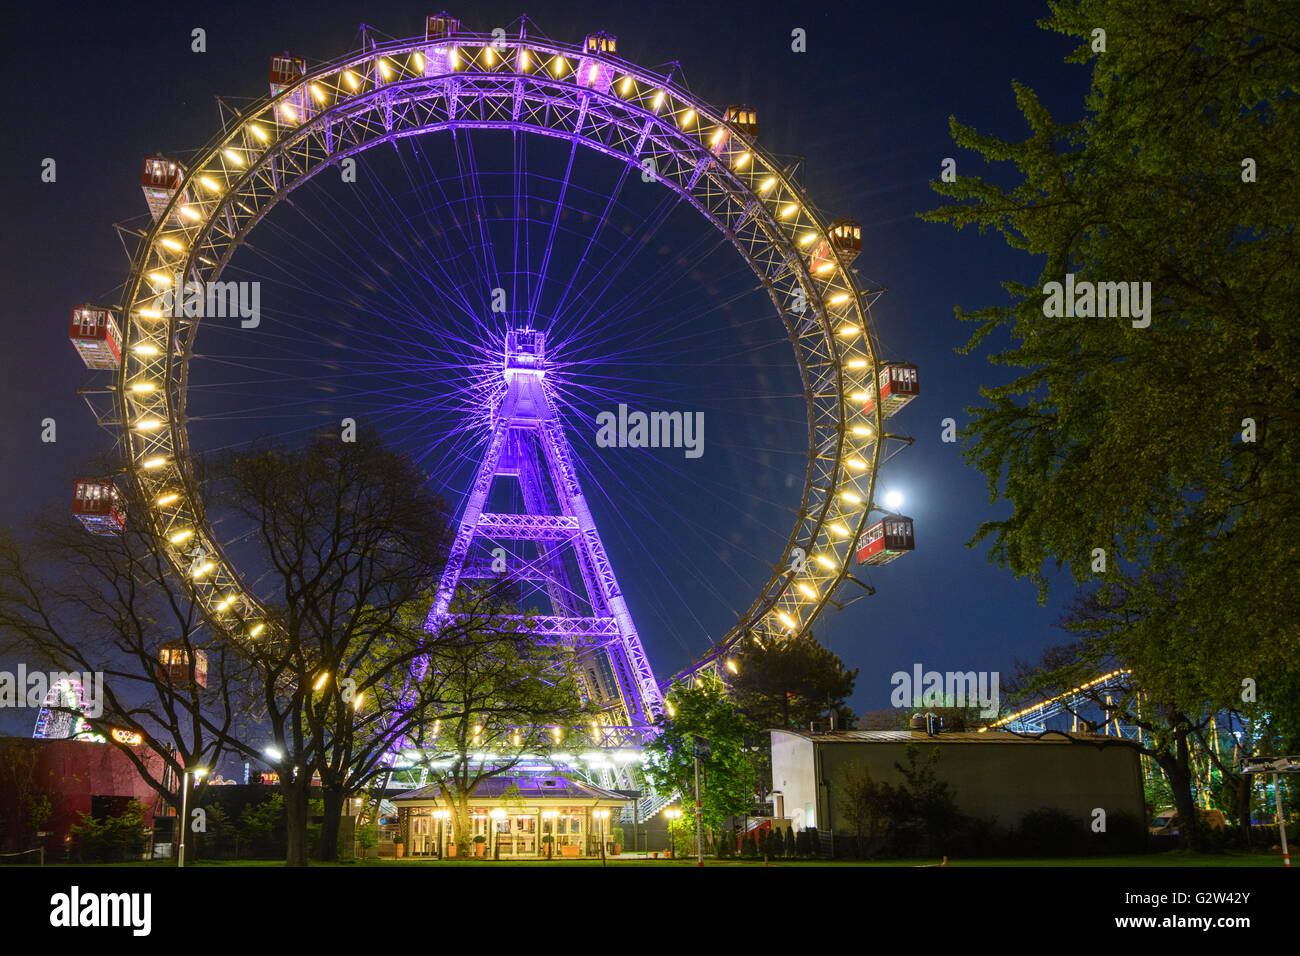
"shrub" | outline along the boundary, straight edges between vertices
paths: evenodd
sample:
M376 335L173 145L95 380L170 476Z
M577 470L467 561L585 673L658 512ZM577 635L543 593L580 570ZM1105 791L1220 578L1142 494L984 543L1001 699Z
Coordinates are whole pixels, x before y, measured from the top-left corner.
M1143 817L1119 811L1107 815L1107 831L1096 835L1100 838L1096 841L1098 852L1113 854L1141 852L1147 848L1148 829Z
M278 793L273 793L260 803L246 805L240 813L235 828L239 843L238 856L256 858L276 857L285 851L275 838L285 830L285 815L283 797Z
M140 859L145 849L146 839L143 824L143 818L147 808L137 801L131 801L120 815L97 820L88 814L82 813L80 822L72 826L70 832L75 845L83 860L94 862L115 862Z
M1085 854L1091 849L1089 837L1092 831L1086 822L1061 809L1053 807L1044 807L1025 814L1021 819L1014 838L1018 851L1031 856L1068 856Z
M358 828L357 833L357 844L360 850L365 851L372 849L378 845L378 829L377 824L372 822Z
M792 825L787 825L784 838L784 856L788 858L795 856L796 850L796 840Z
M191 832L187 837L187 855L192 851L192 858L196 860L201 856L209 859L224 858L231 858L235 855L237 842L234 824L225 809L217 802L207 802L203 807L206 819L206 832L198 833Z
M812 847L809 835L809 831L805 828L800 830L796 837L795 844L795 855L802 858L812 856Z

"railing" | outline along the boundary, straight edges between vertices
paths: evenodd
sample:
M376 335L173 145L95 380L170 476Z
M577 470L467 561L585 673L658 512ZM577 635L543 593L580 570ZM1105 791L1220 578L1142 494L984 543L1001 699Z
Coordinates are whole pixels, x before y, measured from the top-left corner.
M667 806L677 799L677 794L675 792L666 794L652 793L641 798L637 803L635 816L632 808L625 807L621 813L621 823L628 823L637 822L643 823L651 819Z

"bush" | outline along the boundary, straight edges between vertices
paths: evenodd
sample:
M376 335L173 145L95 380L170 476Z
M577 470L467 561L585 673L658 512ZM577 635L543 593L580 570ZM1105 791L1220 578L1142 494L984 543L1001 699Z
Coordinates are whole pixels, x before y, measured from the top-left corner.
M792 825L788 825L785 831L784 844L784 856L788 858L794 857L796 852L796 840Z
M358 828L357 833L357 843L360 850L364 852L378 846L378 829L377 824L372 822Z
M1059 808L1044 807L1025 814L1021 819L1013 838L1018 852L1031 856L1069 856L1082 855L1089 852L1091 830L1087 822Z
M812 855L811 843L808 829L801 829L796 837L795 844L795 855L801 858L805 858Z
M97 820L88 814L82 813L80 822L72 826L70 832L75 846L82 859L88 862L116 862L141 859L146 847L146 836L142 820L147 808L137 801L131 801L122 814Z
M283 797L280 793L273 793L259 803L246 805L240 812L235 828L239 844L237 855L244 858L272 858L284 854L283 837L286 825Z
M1095 835L1100 839L1096 839L1097 852L1114 854L1142 852L1147 849L1148 831L1145 818L1120 811L1116 811L1107 815L1107 829L1105 833Z
M817 827L809 827L807 830L809 844L808 855L814 857L819 857L821 854L821 845L819 833Z
M951 857L978 858L1005 856L1013 854L1012 833L1009 829L999 826L993 818L979 818L961 815L941 852Z
M211 859L223 858L227 859L235 857L237 842L235 827L228 814L219 803L211 802L203 804L206 831L198 833L192 831L186 836L187 855L192 854L192 859L196 860L201 857Z

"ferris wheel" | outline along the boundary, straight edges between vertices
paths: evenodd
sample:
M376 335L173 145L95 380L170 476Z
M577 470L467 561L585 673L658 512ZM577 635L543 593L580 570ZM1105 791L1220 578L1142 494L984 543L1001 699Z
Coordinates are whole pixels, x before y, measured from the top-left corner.
M104 738L90 727L84 716L86 709L83 684L75 678L61 678L51 685L39 711L33 734L35 739L70 739L102 742Z
M514 332L559 325L603 284L573 280L546 305L542 285L518 279L554 271L553 237L567 235L573 259L588 260L657 217L682 209L708 224L713 255L739 256L748 288L764 300L765 318L785 350L803 435L801 480L793 480L792 527L771 539L745 601L687 672L719 668L747 636L763 642L805 635L861 564L881 565L913 548L912 520L876 506L879 468L911 439L890 433L888 419L920 393L916 367L883 358L869 308L878 291L864 288L852 266L863 245L859 222L824 216L795 178L795 165L763 149L757 109L740 103L718 108L692 94L678 76L644 69L619 57L616 37L593 32L578 46L530 34L526 20L510 33L472 34L441 13L414 39L387 40L365 33L361 49L319 65L288 53L271 58L270 95L224 122L222 132L184 161L160 154L146 158L141 182L153 222L141 231L120 306L87 305L74 309L71 336L87 366L114 375L101 391L114 405L100 420L121 430L125 469L162 551L218 629L236 640L258 637L268 625L257 589L237 568L229 544L208 519L192 460L192 442L196 416L193 365L206 331L233 336L237 323L264 337L266 349L244 361L264 381L267 363L334 362L331 346L350 357L326 391L387 361L389 383L354 389L393 415L451 410L491 418L503 393L500 344L483 340L500 291L526 303ZM341 290L274 331L252 318L232 323L239 257L261 247L263 276L273 271L317 292L347 269L345 262L294 260L295 242L276 235L285 206L323 221L338 214L335 205L306 213L294 192L311 181L345 183L358 162L399 164L413 186L402 197L380 185L350 214L352 225L371 239L394 242L403 224L375 218L384 198L418 207L432 201L421 185L438 160L414 144L441 137L455 143L441 160L453 171L438 181L469 183L461 199L441 194L455 223L414 236L414 245L378 263L383 276L469 237L422 274L449 304L444 326L391 302L384 315ZM113 478L79 481L74 511L94 533L119 533L126 520ZM443 359L392 361L386 350L410 347L393 315L480 358L471 372ZM618 169L618 190L578 186L569 176L578 155L590 155ZM182 304L188 285L229 296L223 325ZM506 184L541 174L523 159L558 148L543 164L555 193L544 202ZM424 373L419 388L460 375L463 387L455 401L412 398L410 376ZM548 349L559 342L581 355L599 321L586 310L587 326L551 329ZM485 135L508 136L510 161L482 179ZM461 447L468 424L441 460L462 468L479 458ZM368 323L323 325L321 313L355 307ZM490 234L503 222L514 222L516 241L503 257ZM616 389L580 383L574 401L611 398ZM651 213L619 190L657 188ZM646 272L636 286L649 297L672 285ZM502 260L527 254L539 260L510 274ZM551 229L547 243L526 241L530 223ZM634 313L647 329L665 298ZM601 224L622 216L624 235L604 236ZM607 276L622 268L611 251L602 269ZM692 246L664 258L705 255ZM596 222L585 236L571 223ZM310 330L310 343L286 330ZM732 359L749 346L727 345ZM353 328L346 350L336 339Z

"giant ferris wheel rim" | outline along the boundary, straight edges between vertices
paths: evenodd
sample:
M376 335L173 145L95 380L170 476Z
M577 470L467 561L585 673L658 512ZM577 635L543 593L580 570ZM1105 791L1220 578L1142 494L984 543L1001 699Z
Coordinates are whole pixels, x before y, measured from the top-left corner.
M849 433L853 388L874 381L880 362L866 294L831 242L831 227L787 168L712 106L679 85L613 55L541 38L457 34L376 44L318 65L277 95L259 100L205 146L136 252L121 304L124 348L116 389L128 473L150 513L146 524L213 624L235 637L259 637L267 623L260 601L244 584L207 522L190 461L185 411L189 358L200 320L158 314L159 276L215 281L246 236L274 206L318 173L384 142L445 131L486 129L509 130L565 139L635 167L654 158L656 177L724 234L764 286L788 332L805 391L809 444L803 496L793 529L772 574L734 627L692 666L714 663L747 634L806 634L850 572L854 544L870 520L885 438L882 403L874 403L869 439L858 440ZM806 253L812 242L830 249L830 276L813 276ZM435 75L425 74L426 55L435 50L462 63ZM423 110L427 121L402 125ZM197 543L204 556L188 562ZM850 459L864 474L849 475ZM808 561L787 564L800 551Z

